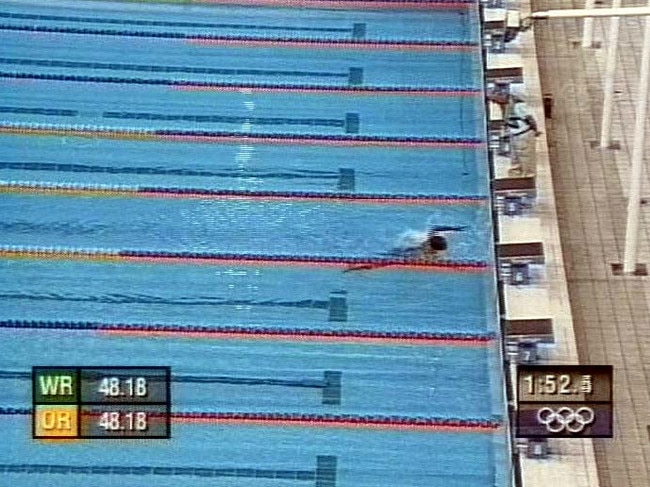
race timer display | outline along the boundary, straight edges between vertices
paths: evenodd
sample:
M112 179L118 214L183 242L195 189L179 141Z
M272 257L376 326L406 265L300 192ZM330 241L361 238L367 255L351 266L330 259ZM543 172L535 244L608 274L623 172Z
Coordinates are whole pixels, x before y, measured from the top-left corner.
M611 438L613 434L613 395L612 374L613 370L611 366L580 365L575 366L561 365L518 366L517 383L517 436L529 438L540 437L590 437Z
M118 438L163 439L170 438L171 385L171 372L169 367L32 367L33 393L33 437L37 439L95 439Z

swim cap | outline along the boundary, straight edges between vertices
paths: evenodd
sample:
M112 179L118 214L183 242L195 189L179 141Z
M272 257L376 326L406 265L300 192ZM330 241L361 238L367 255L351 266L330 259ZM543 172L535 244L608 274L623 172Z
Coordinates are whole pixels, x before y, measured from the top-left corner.
M436 251L443 251L447 249L447 242L445 238L439 235L432 235L428 240L428 244L430 249Z

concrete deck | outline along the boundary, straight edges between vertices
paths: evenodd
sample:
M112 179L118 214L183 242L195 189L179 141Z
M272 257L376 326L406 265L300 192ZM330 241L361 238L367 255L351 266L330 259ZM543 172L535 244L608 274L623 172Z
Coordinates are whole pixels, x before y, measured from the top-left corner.
M643 19L621 19L619 66L615 89L620 90L615 107L615 138L620 141L621 150L593 148L591 143L599 137L605 49L583 48L577 42L582 32L580 19L539 21L534 29L543 91L554 96L553 118L547 125L548 142L570 300L580 362L587 364L610 364L614 365L615 438L593 440L599 480L602 487L648 487L650 483L650 446L647 427L650 423L650 311L647 306L650 295L650 278L613 276L610 264L621 262L624 245L627 179L634 121L634 101L639 69ZM650 264L648 209L642 211L643 226L640 235L639 262ZM584 0L532 0L534 10L584 7ZM545 485L572 485L573 472L568 471L564 480L553 481L540 471L542 464L526 463L526 478L549 478ZM609 20L597 19L595 23L596 40L604 41ZM646 3L623 1L624 7ZM570 444L560 444L563 450L570 448ZM532 480L529 485L543 485Z
M500 242L505 243L535 242L543 240L541 223L540 219L536 217L516 216L512 217L501 215L499 219L500 223Z
M551 318L551 313L548 291L542 287L522 286L521 287L515 286L505 285L504 290L507 307L507 319L528 319Z
M509 44L506 52L520 55L523 68L523 76L528 98L527 102L538 122L539 128L543 133L537 140L536 202L531 216L538 218L544 245L545 264L533 287L517 289L508 286L504 289L506 306L509 315L521 313L521 318L547 317L552 319L554 344L544 355L548 362L556 364L572 364L579 363L564 266L563 250L560 239L554 187L551 172L547 135L542 104L542 91L538 69L538 56L534 28L521 34L516 42ZM546 460L530 459L521 454L522 479L524 487L546 487L551 486L574 487L600 487L594 454L593 440L589 439L549 440L551 456ZM531 11L530 0L512 1L508 5L509 9L519 9L523 18ZM505 175L506 161L497 160L497 177Z

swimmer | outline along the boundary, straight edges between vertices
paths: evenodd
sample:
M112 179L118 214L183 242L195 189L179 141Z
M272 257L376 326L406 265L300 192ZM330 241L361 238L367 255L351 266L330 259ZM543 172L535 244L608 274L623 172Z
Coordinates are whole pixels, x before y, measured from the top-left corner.
M395 248L386 255L394 258L410 260L420 262L432 262L445 255L448 248L447 238L443 234L450 232L463 231L467 226L434 226L421 238L417 238L420 234L414 237L410 235L408 246L402 246ZM363 264L347 268L344 272L363 270L370 270L382 267L390 266L392 264Z

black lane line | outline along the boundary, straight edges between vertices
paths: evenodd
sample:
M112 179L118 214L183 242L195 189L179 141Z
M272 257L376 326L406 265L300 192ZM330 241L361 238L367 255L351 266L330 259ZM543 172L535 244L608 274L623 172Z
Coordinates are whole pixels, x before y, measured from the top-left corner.
M172 377L172 382L183 383L223 384L236 385L271 386L324 389L329 385L331 374L328 370L324 375L324 380L309 379L299 380L278 379L209 375L192 375L174 374ZM8 379L31 380L31 372L23 371L0 370L0 379ZM340 372L335 373L340 375Z
M78 111L74 110L62 109L36 108L24 107L0 106L0 113L23 114L37 115L52 116L60 116L73 117L78 115Z
M214 123L239 124L247 122L257 125L299 125L310 126L333 127L342 128L346 126L346 121L342 119L312 118L258 117L216 115L192 115L162 114L142 112L118 112L112 111L102 113L103 118L120 119L162 121L183 121L201 123Z
M119 19L98 18L92 17L66 16L34 14L25 14L5 12L0 12L0 18L27 20L39 20L69 22L127 25L152 26L182 27L195 28L224 28L246 30L255 30L259 29L272 30L300 31L305 32L329 32L350 33L354 30L350 28L316 27L294 26L261 25L249 24L217 23L191 22L179 21L162 21Z
M245 76L249 75L258 76L285 76L308 77L324 77L349 78L349 72L341 73L321 71L277 70L272 70L241 68L227 68L151 65L73 61L39 59L19 58L8 58L0 57L0 64L6 64L28 66L57 67L70 68L97 69L127 71L150 72L206 74Z
M87 173L130 174L149 175L164 175L200 177L239 178L244 174L248 176L254 176L267 179L316 179L331 180L339 178L339 174L331 171L305 170L297 170L293 172L271 172L251 170L243 173L237 169L218 171L183 169L168 169L144 166L138 167L121 167L78 164L40 163L22 162L0 162L0 170L5 169L35 171L53 171Z
M0 232L8 232L24 234L32 233L41 234L47 233L73 235L89 235L96 234L109 228L105 225L99 224L86 224L71 222L32 222L24 220L17 220L12 222L4 221L0 222Z

